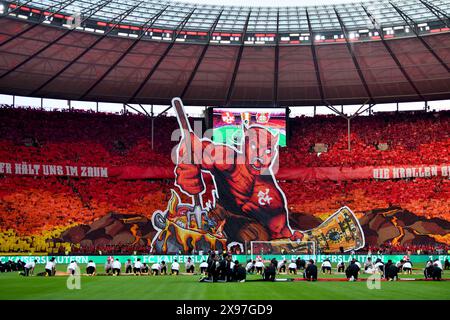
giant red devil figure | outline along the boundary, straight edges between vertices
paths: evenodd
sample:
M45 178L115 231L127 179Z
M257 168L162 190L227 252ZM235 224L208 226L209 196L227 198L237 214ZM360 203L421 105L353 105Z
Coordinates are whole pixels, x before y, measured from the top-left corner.
M201 171L210 173L213 177L217 193L216 206L208 215L215 220L224 221L223 231L229 241L235 241L243 243L247 241L285 239L297 240L302 238L302 233L291 230L288 220L287 202L284 194L276 182L272 169L278 156L278 137L262 126L253 125L249 126L243 125L244 137L239 147L235 148L222 144L217 144L206 138L201 139L191 132L185 132L178 149L178 163L176 169L176 184L184 193L195 196L202 194L205 189Z
M263 241L284 240L290 244L302 240L316 243L319 250L333 252L341 248L346 251L364 247L364 235L358 221L349 208L343 207L333 214L316 228L304 231L295 231L290 228L286 198L275 178L273 168L277 164L278 150L278 136L272 135L270 131L261 126L244 124L242 128L244 132L242 141L235 147L213 142L209 139L199 137L192 132L180 98L174 98L172 103L177 113L177 118L182 132L182 138L177 147L175 163L176 186L193 199L192 204L182 203L176 192L172 189L172 196L165 211L157 210L152 217L153 226L158 231L152 242L152 250L157 253L165 253L195 250L221 249L236 242L242 244L252 241ZM203 207L202 195L205 191L203 175L208 172L212 177L215 185L213 206Z

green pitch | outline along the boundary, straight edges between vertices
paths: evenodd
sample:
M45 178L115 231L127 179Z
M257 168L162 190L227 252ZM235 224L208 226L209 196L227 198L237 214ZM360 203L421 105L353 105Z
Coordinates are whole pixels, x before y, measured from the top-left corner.
M152 300L163 299L190 300L201 299L236 300L243 299L254 300L258 299L277 300L352 299L378 300L383 299L407 299L450 300L450 281L433 282L415 281L391 282L381 282L381 290L369 290L365 282L253 282L249 281L244 283L198 283L200 275L158 276L98 276L90 277L81 275L81 290L69 290L66 284L68 276L44 277L20 277L16 271L11 273L0 273L0 299L120 299L145 299ZM337 274L333 268L333 275L325 275L319 272L319 278L343 278L343 274ZM418 270L411 276L401 275L402 278L423 278L422 272ZM43 272L43 266L39 264L34 273ZM249 275L247 279L260 279L259 275ZM58 266L58 271L65 271L66 266ZM103 266L98 266L98 272L103 273ZM287 275L278 275L277 278L287 278ZM85 266L81 265L81 272L85 272Z
M213 141L218 143L222 143L233 146L241 140L242 134L242 130L241 126L231 125L223 126L219 128L215 128L213 132ZM279 145L282 147L286 146L286 134L280 132L279 141ZM273 134L275 135L279 132L270 128L267 128Z

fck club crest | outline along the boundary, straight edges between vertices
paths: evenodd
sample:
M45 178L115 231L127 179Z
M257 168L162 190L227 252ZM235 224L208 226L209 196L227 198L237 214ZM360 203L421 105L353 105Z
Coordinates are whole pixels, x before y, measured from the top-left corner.
M235 116L230 112L225 112L223 113L222 114L222 121L226 123L227 124L231 124L235 122Z
M258 202L261 206L265 206L267 204L269 204L269 206L272 199L269 194L270 189L265 189L265 191L264 192L260 190L257 195L258 195Z

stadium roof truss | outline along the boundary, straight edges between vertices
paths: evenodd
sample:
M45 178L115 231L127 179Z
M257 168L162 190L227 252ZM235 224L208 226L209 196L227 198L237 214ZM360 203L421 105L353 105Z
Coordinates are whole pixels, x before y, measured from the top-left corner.
M181 96L190 105L264 106L329 105L439 100L450 98L450 0L387 0L317 6L293 7L248 7L204 5L163 0L67 0L63 1L47 0L15 1L0 0L0 93L62 99L144 104L168 104L172 97Z

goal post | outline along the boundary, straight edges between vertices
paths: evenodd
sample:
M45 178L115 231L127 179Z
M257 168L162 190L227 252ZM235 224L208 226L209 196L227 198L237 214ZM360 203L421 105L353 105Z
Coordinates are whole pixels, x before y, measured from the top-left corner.
M301 241L279 240L275 240L273 241L250 241L250 247L251 259L254 260L258 257L261 257L264 261L264 257L272 255L278 255L293 256L304 255L312 257L316 257L316 243L313 241Z

